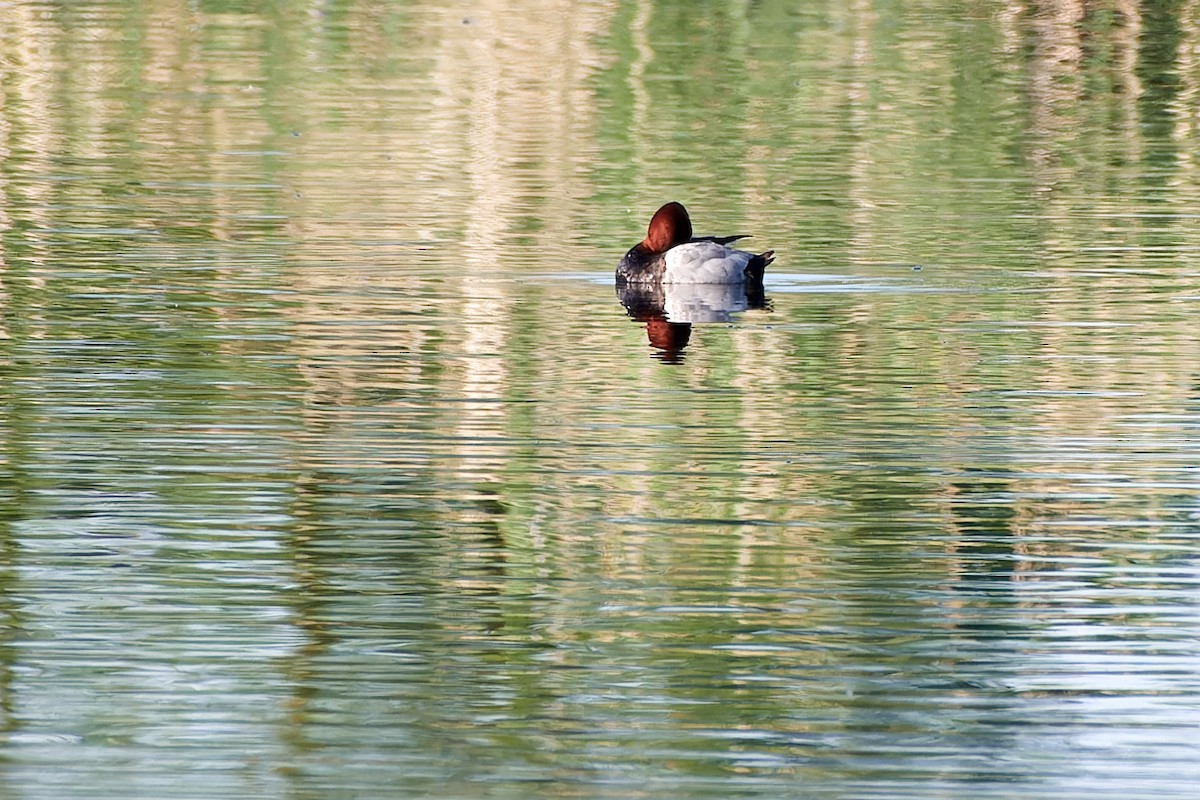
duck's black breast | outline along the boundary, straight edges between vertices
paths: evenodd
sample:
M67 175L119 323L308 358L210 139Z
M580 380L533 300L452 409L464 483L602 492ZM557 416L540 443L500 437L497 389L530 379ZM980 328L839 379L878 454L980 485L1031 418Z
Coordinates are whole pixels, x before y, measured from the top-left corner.
M660 280L665 269L665 258L663 254L649 252L642 244L638 244L627 252L618 265L616 271L616 280L628 283L650 283Z

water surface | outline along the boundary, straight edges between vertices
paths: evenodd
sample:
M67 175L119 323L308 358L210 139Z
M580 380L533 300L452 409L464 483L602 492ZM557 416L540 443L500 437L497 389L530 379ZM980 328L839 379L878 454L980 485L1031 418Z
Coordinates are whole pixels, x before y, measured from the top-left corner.
M1190 797L1200 776L1200 333L1199 21L1191 3L720 3L667 2L277 3L84 1L0 5L0 735L6 791L19 798L648 797ZM666 199L687 203L700 233L746 233L777 254L762 298L665 297L657 316L623 306L610 279L615 263Z

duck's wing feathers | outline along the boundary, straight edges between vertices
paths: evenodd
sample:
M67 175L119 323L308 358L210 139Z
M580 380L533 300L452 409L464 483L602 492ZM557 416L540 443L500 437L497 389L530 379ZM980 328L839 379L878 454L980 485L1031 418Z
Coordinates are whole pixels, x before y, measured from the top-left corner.
M709 236L693 237L690 242L696 242L707 241L727 245L750 236L748 235L732 235L730 236Z

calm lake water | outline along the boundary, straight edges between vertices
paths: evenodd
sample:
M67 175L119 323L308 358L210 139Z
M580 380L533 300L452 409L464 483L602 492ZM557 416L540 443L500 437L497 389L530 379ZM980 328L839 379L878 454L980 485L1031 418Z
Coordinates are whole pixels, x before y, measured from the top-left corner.
M1200 767L1200 7L1190 0L1001 2L594 0L14 1L0 12L0 798L1000 798L1194 798ZM663 201L687 203L699 233L750 233L757 249L775 249L764 298L685 292L621 304L611 271Z

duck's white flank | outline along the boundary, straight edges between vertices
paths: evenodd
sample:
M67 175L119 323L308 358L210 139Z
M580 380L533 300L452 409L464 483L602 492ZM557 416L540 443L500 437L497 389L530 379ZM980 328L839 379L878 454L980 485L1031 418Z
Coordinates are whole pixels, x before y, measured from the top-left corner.
M665 253L665 268L662 279L663 284L731 284L744 282L747 265L753 257L752 253L733 249L712 241L701 241L681 244L671 248Z

